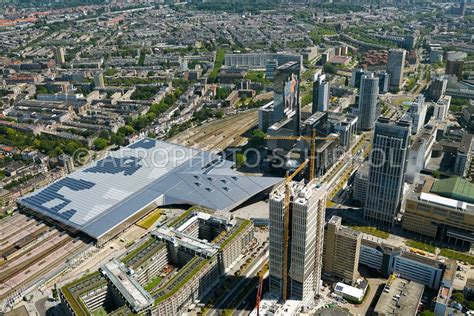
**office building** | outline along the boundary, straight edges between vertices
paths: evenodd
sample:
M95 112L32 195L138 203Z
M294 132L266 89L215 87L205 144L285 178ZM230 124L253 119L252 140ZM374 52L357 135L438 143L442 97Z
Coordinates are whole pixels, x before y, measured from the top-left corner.
M269 260L269 278L270 290L275 296L308 302L312 302L314 296L318 294L320 289L324 238L324 221L327 190L326 185L319 186L312 182L306 185L301 182L291 182L289 190L291 195L290 202L290 214L284 214L285 206L285 186L280 186L271 193L269 205L270 211L269 237L270 241ZM285 235L289 237L288 242L285 249ZM288 226L285 230L285 220ZM290 215L292 218L284 218Z
M456 151L456 155L453 173L458 176L465 177L469 174L470 170L471 163L473 151L473 134L464 133L463 134Z
M224 55L224 66L229 67L240 68L258 70L265 69L267 65L270 61L277 61L278 65L282 65L289 62L296 62L301 68L303 64L303 55L297 54L270 53L229 53Z
M441 285L438 291L435 301L434 311L435 315L454 315L460 311L456 308L458 304L452 304L452 300L451 300L454 288L454 282L456 278L457 271L458 265L456 260L451 260L446 263L446 268L441 281ZM468 279L464 288L465 289L470 287L470 280ZM470 299L467 295L465 299ZM466 292L463 294L466 295Z
M326 79L325 75L318 74L314 76L313 87L313 94L312 113L324 111L328 111L329 105L329 83Z
M334 215L327 223L324 235L323 271L324 274L334 278L340 279L349 284L357 280L358 276L359 253L361 244L362 234L359 232L346 227L342 226L342 218Z
M265 66L265 75L266 79L271 80L275 79L274 78L275 72L278 67L278 61L276 60L269 60Z
M99 72L94 75L94 79L95 87L101 89L105 88L105 84L104 77L102 72Z
M373 129L376 120L377 110L377 103L379 91L379 78L375 77L373 73L370 72L362 76L361 81L360 87L359 106L359 130L369 130Z
M429 288L437 290L440 286L443 274L450 265L451 260L447 259L435 259L427 256L421 251L414 249L403 249L389 243L384 239L365 234L363 234L360 251L359 264L375 270L379 272L381 276L386 277L392 274L399 274L402 278L420 283Z
M329 132L335 133L339 135L339 141L340 145L345 147L348 150L353 143L357 130L358 117L354 115L350 114L346 114L335 112L328 112L328 123L330 128Z
M403 49L390 49L388 55L387 67L387 71L390 76L390 90L399 90L403 83L404 65L405 65L406 51Z
M421 94L416 97L415 101L411 102L405 102L404 105L409 106L409 109L405 115L405 120L412 122L412 127L411 131L413 135L417 134L421 129L424 125L425 120L428 107L428 103L425 103L425 96Z
M386 225L393 225L398 212L403 191L404 178L411 129L410 123L405 121L393 122L385 118L379 118L375 125L372 147L370 158L369 177L366 201L364 211L364 219Z
M272 121L271 125L285 118L294 117L294 126L296 135L300 134L301 109L300 106L300 74L301 68L299 63L295 62L289 62L276 69L273 86L274 86L274 97Z
M460 0L459 14L460 16L464 16L466 12L466 4L467 0Z
M451 96L445 95L438 99L438 100L434 106L433 118L438 121L443 123L446 119L449 112L450 105L451 101Z
M407 195L404 214L402 224L403 229L439 241L449 242L469 249L474 241L474 184L471 183L459 177L454 177L441 180L427 179L421 184L416 187L415 190Z
M409 149L408 157L407 162L407 167L405 175L405 181L410 183L414 183L418 182L419 176L421 172L428 164L431 158L433 146L436 142L437 128L436 126L431 125L427 125L423 127L414 140L411 145Z
M467 54L463 52L452 51L445 53L446 59L446 64L445 73L448 75L455 75L460 81L462 78L463 71L464 65L464 60L466 59L467 55Z
M54 50L54 57L56 64L62 65L65 64L65 48L61 47L56 47Z
M389 276L389 278L378 300L372 315L379 316L397 315L410 316L414 316L418 314L424 289L425 288L422 284L404 279L395 275Z
M448 81L447 78L441 77L437 77L432 80L429 92L430 99L435 102L437 102L441 97L445 95Z
M430 62L431 64L435 64L443 61L444 55L444 51L441 46L437 47L431 47L430 45L429 54Z
M365 73L364 69L360 69L354 69L352 72L350 83L351 86L359 89L360 87L361 79L362 77Z
M385 93L389 91L390 85L390 75L385 71L380 71L376 73L376 75L379 79L379 93Z
M353 200L357 202L361 205L363 206L365 203L367 196L367 192L369 177L369 163L365 161L359 168L356 172L354 177L353 194Z

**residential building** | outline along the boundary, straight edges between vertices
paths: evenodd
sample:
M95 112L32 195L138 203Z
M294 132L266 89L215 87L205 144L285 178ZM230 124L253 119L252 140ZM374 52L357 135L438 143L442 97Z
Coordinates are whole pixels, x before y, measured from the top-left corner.
M375 126L372 148L372 152L370 156L369 178L366 201L364 211L364 219L386 225L393 225L398 212L403 191L404 176L406 169L406 162L408 153L409 139L411 131L410 123L405 121L394 122L384 118L379 118Z
M359 254L362 236L360 232L351 229L346 227L342 226L342 218L334 215L328 222L326 226L324 237L323 269L323 273L334 278L340 279L349 284L357 280L359 275L358 272Z
M74 161L73 157L70 156L66 154L62 154L58 156L58 161L61 166L65 168L66 175L71 173L75 170Z
M251 221L236 218L228 214L200 208L191 208L169 225L160 226L145 239L141 241L119 260L115 259L101 266L100 270L62 287L60 293L65 315L91 315L98 309L107 306L108 311L118 315L127 315L131 313L153 315L182 315L194 301L201 299L213 289L219 279L236 261L242 254L255 244L254 229Z
M299 300L305 302L311 302L320 291L324 234L324 219L327 190L326 185L319 186L312 182L306 185L302 182L292 182L289 184L291 213L285 215L285 187L280 186L271 193L270 200L270 216L269 231L270 239L269 272L270 292L279 297ZM287 232L285 228L285 222L289 224ZM290 215L292 218L284 218ZM287 240L285 236L290 236Z
M390 76L390 89L395 90L399 90L403 83L404 65L405 65L406 51L403 49L391 49L389 51L387 65L387 71Z
M370 72L362 76L361 80L360 89L359 106L358 104L359 112L359 130L369 130L373 129L376 120L377 110L377 105L379 90L379 78L375 77L373 73Z
M94 79L95 87L101 89L105 88L105 84L103 72L99 72L94 75Z
M65 48L63 47L55 47L54 50L54 57L56 64L62 65L65 64Z

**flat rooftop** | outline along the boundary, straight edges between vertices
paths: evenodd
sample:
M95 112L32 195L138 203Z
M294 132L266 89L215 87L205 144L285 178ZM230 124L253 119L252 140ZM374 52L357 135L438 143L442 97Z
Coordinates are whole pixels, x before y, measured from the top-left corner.
M152 305L154 301L150 294L132 277L129 274L128 268L122 263L114 259L101 267L102 272L114 285L127 301L134 311L137 312L141 311Z
M417 313L418 306L424 291L424 285L415 282L402 279L392 275L387 282L374 310L375 314L382 315L398 315L403 316L416 315Z
M179 232L178 230L167 227L159 227L153 231L151 234L159 240L167 241L173 244L177 244L189 249L192 249L194 252L199 253L208 258L212 257L219 251L219 247L207 241L192 237L186 234Z
M257 194L280 182L281 178L267 177L244 176L231 168L234 163L214 154L149 138L145 138L117 151L111 152L109 156L94 162L53 183L18 200L18 204L98 239L143 209L151 205L158 206L177 204L189 204L222 211L230 211Z

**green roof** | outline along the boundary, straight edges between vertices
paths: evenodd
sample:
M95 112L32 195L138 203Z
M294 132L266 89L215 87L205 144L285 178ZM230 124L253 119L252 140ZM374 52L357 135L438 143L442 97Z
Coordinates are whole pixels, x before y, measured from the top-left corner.
M474 203L474 184L469 182L461 177L452 177L450 178L436 181L433 185L431 191L432 192L445 197L461 201L468 203Z

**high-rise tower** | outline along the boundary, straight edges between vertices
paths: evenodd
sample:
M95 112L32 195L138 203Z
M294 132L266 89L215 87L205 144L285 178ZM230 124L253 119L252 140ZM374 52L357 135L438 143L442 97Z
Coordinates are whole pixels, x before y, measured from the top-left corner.
M367 194L364 211L364 219L385 225L393 225L398 212L403 191L404 177L408 152L409 140L411 132L411 126L410 122L403 121L395 122L385 118L379 118L375 125L374 135L371 154L369 163L369 174Z
M405 61L406 53L405 49L390 49L388 55L387 67L387 71L390 76L390 89L395 90L400 89L403 83L403 77Z
M326 79L326 75L320 75L315 75L313 83L313 94L312 113L315 113L319 111L327 111L329 107L329 83Z
M286 297L307 302L311 302L320 289L324 235L325 210L327 190L326 185L318 186L313 181L306 185L301 182L291 182L290 187L290 199L289 214L284 214L285 208L285 188L281 186L273 191L270 198L270 223L269 227L270 245L269 265L270 273L270 291L280 297ZM284 216L289 216L289 223L288 240L285 242ZM283 257L285 244L288 248L288 257L285 266ZM283 295L285 279L286 277L287 293Z
M376 120L377 110L377 103L379 92L379 78L375 77L373 73L368 73L363 75L361 79L360 89L359 106L359 124L360 130L368 130L373 129Z

